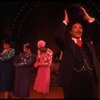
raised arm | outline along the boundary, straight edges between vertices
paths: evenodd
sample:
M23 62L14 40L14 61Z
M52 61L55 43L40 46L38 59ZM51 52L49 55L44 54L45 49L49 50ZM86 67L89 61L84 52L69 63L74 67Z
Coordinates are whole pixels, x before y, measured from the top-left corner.
M84 20L86 20L90 23L94 22L96 20L94 18L89 15L83 7L80 8L83 10L84 14Z
M90 27L93 33L98 33L99 35L100 31L100 24L99 19L98 21L95 17L91 17L86 11L83 7L80 8L83 10L84 14L84 20L88 21L88 22L90 25Z
M64 10L64 14L65 16L63 21L59 26L56 32L55 41L59 48L63 51L65 47L65 39L64 41L65 35L66 27L69 21L67 12L68 11Z
M69 21L68 14L66 10L64 10L65 17L63 21L63 23L65 23L67 25Z

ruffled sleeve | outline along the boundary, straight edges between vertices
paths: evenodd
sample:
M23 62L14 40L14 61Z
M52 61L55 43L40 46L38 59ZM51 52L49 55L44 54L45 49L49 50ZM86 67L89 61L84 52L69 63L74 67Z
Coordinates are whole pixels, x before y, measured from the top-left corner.
M11 48L10 50L5 52L6 53L1 54L0 59L2 61L6 61L12 59L15 55L15 49Z

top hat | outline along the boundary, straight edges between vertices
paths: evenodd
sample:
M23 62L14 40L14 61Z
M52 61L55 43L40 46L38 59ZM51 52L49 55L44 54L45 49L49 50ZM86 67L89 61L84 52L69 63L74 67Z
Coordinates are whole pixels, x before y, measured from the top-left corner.
M83 10L82 10L80 5L75 3L75 4L70 5L68 9L68 14L70 19L72 18L76 19L74 18L83 18L84 17L84 13Z

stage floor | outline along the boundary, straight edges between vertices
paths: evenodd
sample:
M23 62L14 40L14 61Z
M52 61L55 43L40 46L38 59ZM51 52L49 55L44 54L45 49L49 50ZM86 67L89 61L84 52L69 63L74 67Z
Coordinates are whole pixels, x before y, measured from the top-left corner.
M50 87L50 91L49 94L44 98L49 99L63 99L63 92L61 87ZM30 96L27 98L24 99L39 99L40 98L38 94L37 95L37 91L36 93L31 87ZM100 89L98 89L98 93L97 98L99 98L100 100ZM12 95L11 98L12 99L21 99ZM0 99L3 99L3 95L4 94L0 93Z
M63 94L62 89L61 87L50 87L50 91L48 95L47 93L46 99L62 99L63 98ZM30 92L30 96L27 98L25 99L39 99L39 96L37 92L36 92L31 88ZM11 98L12 99L21 99L12 95ZM0 99L3 99L3 93L0 93Z

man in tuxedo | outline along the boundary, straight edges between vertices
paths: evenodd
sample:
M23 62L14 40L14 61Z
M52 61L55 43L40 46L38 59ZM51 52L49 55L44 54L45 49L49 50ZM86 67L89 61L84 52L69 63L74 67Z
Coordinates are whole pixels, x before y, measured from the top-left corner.
M69 19L67 11L65 9L65 17L63 21L59 27L56 34L55 41L63 53L62 59L59 66L58 77L58 81L59 85L63 87L64 97L65 98L96 98L96 92L98 82L97 73L96 57L94 48L93 43L93 41L91 41L92 37L91 39L92 34L89 33L89 28L88 28L86 36L84 38L84 30L85 30L82 24L82 21L78 19L79 17L74 18L74 21ZM83 12L83 20L86 21L91 29L92 32L96 32L94 28L100 27L100 23L97 20L97 19L90 16L83 7L80 6L80 8Z

